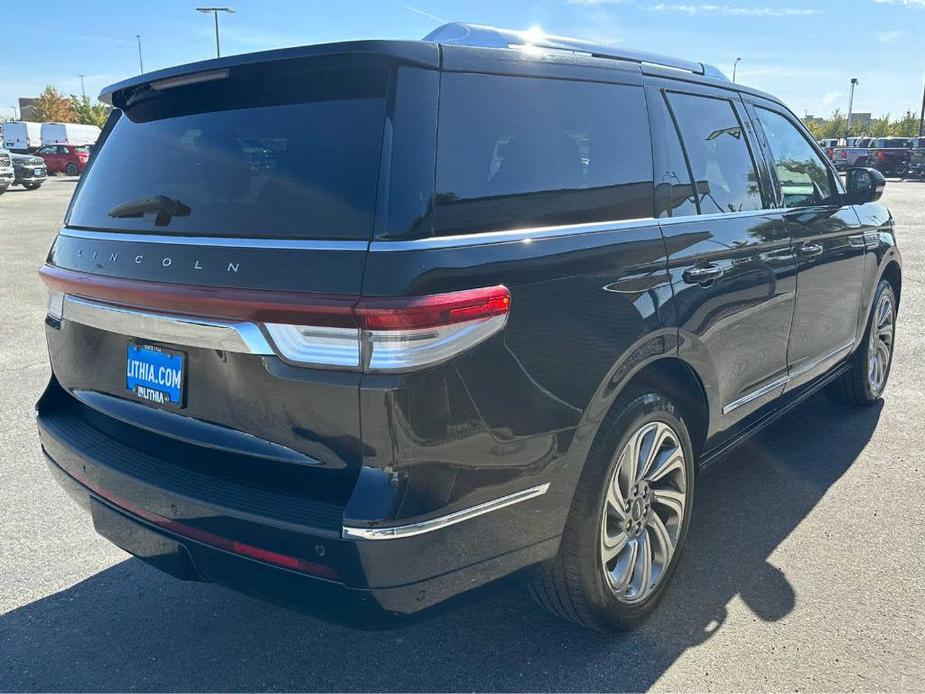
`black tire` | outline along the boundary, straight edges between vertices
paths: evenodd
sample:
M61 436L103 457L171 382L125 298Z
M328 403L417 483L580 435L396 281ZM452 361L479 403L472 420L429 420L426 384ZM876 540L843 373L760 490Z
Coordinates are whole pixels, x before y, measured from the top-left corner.
M77 176L80 172L78 167L74 162L69 162L66 166L65 173L70 176Z
M3 187L1 188L0 189L0 195L2 195L6 192L7 188L8 187Z
M638 391L621 396L602 424L601 429L590 451L574 496L557 557L550 570L531 585L531 593L540 604L553 613L587 627L604 631L621 630L634 627L656 608L676 568L689 526L693 495L694 465L690 438L686 425L672 402L657 392ZM666 424L677 433L678 444L684 455L686 499L673 553L648 596L633 605L619 599L610 586L602 560L601 537L608 487L615 473L619 455L635 432L653 421Z
M894 291L890 283L881 279L874 297L863 340L851 359L851 369L836 381L829 390L829 394L836 400L857 405L871 405L881 398L887 384L892 364L895 347L895 324L897 304ZM878 319L878 309L883 301L889 301L892 312L892 337L890 341L889 355L883 373L882 382L878 386L872 381L871 370L871 362L876 346L871 338L872 331L876 330L875 323Z

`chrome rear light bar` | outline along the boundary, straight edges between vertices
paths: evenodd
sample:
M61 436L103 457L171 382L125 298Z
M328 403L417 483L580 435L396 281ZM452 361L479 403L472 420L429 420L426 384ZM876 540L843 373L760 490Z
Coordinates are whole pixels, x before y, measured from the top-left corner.
M330 296L280 292L190 287L99 276L46 266L39 271L49 290L49 316L144 340L262 355L274 354L295 365L383 372L409 371L444 362L487 339L505 328L510 307L510 291L501 286L414 297L378 298Z

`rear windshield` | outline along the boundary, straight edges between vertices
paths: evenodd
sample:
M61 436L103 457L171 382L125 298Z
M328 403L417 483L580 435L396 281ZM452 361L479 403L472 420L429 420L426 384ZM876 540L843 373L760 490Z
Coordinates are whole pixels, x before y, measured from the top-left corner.
M138 93L116 119L85 176L68 221L73 227L206 236L368 239L372 231L389 74L386 68L286 68L270 73L253 70L217 80Z

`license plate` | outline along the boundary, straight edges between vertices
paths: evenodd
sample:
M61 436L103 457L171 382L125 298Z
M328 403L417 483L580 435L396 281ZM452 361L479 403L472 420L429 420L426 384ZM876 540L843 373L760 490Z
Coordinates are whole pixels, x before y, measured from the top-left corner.
M33 168L33 175L35 176L39 176L43 175L43 169L39 168L35 168L34 170Z
M171 351L152 345L129 343L127 349L126 388L137 397L157 405L179 407L183 405L183 392L185 357L184 353Z

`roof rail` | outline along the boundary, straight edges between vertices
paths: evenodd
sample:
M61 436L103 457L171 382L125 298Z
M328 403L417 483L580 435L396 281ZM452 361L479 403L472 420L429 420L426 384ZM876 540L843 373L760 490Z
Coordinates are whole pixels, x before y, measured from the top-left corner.
M572 38L544 34L539 32L510 30L483 25L454 22L442 25L425 36L423 40L437 43L496 48L536 47L568 51L585 54L595 57L615 59L676 69L725 81L729 80L719 69L711 65L637 50L615 47Z

